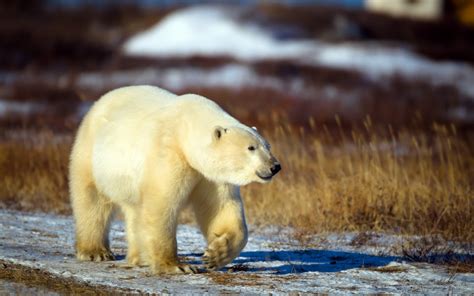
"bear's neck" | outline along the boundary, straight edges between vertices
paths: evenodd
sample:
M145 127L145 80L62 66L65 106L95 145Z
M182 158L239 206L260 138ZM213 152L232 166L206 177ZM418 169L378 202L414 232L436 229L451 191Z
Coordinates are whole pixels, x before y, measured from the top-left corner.
M223 110L219 108L214 108L211 104L210 108L198 108L193 110L193 108L184 108L187 110L192 110L191 114L180 114L177 140L180 139L179 146L188 164L194 169L202 174L207 171L209 163L206 158L209 148L212 143L215 129L219 126L225 128L229 128L238 127L248 129L248 127L242 124ZM208 179L215 181L216 176L209 176L203 175Z

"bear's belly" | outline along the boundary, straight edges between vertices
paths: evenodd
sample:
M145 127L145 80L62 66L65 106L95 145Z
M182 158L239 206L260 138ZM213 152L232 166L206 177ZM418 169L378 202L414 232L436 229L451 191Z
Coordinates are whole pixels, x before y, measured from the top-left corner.
M139 199L139 187L136 180L135 176L128 175L110 174L103 174L96 177L96 186L100 193L108 197L112 201L118 203L128 203L132 204L136 203Z
M110 153L104 154L96 152L93 161L93 175L97 189L100 192L115 202L129 202L133 203L139 200L140 186L143 173L143 161L134 157L126 156L122 154L114 156L114 153Z
M148 141L149 137L141 137L137 138L131 137L125 137L123 129L119 134L110 130L97 136L93 147L92 156L92 168L94 181L98 191L105 195L115 202L128 202L133 203L139 200L141 184L145 169L147 152L149 145Z

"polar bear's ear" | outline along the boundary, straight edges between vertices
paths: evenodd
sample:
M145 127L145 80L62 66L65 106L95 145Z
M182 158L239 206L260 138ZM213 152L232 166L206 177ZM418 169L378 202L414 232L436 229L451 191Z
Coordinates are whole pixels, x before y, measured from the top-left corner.
M258 129L254 126L252 126L252 129L256 131L258 131Z
M219 140L226 131L226 129L224 129L224 128L220 126L216 126L214 130L214 140Z

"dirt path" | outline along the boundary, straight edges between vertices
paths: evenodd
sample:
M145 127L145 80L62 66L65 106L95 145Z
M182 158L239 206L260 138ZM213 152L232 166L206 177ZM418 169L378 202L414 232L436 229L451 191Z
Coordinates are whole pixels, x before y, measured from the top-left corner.
M316 292L336 294L349 292L362 293L474 293L474 274L451 274L441 267L425 264L409 264L394 256L376 255L383 253L387 254L387 246L395 237L377 236L378 243L369 247L355 247L350 244L356 234L329 235L315 248L302 248L301 244L289 238L288 231L272 228L251 232L249 243L244 251L227 269L217 272L180 276L151 276L146 268L126 268L123 256L126 252L123 224L117 221L112 227L112 245L119 261L98 263L76 261L73 255L73 226L71 217L8 211L0 211L0 277L3 288L8 287L12 293L21 294L14 283L21 283L28 289L35 287L52 293L91 292L106 294L121 292L162 293L231 293L242 292L251 294L293 292ZM179 256L185 260L195 264L201 264L200 257L205 243L198 230L191 226L180 226L178 233Z

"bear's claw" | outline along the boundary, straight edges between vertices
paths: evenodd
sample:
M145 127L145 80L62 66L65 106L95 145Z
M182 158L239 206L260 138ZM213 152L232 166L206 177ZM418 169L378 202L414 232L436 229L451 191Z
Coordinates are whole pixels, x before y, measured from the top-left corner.
M105 250L87 251L78 251L76 256L78 260L83 261L93 261L97 262L106 261L114 261L115 257L111 251L109 250L103 249Z
M178 264L180 265L164 266L160 266L156 268L154 268L154 273L157 274L194 274L199 273L199 270L194 266L186 264Z
M209 247L205 252L202 258L204 264L208 270L216 270L222 267L226 264L231 262L234 256L231 256L227 241L222 241L218 242L212 244L212 247Z
M187 265L178 265L178 267L182 272L183 273L190 273L195 274L199 272L197 268L195 266Z

